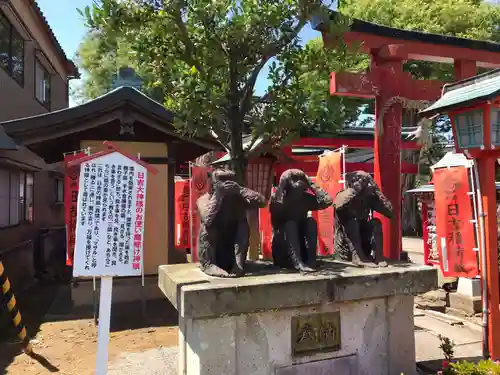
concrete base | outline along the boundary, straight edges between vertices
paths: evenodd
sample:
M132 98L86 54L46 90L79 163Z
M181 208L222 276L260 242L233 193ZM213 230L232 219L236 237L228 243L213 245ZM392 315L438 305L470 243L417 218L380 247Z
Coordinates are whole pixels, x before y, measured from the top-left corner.
M194 264L161 266L159 274L159 287L179 312L179 374L194 375L210 374L283 375L315 374L412 375L416 374L413 314L413 295L437 288L437 272L430 267L403 264L381 269L359 269L345 263L324 261L319 272L309 275L280 272L266 264L258 262L251 263L249 276L239 279L217 279L206 276ZM294 321L297 317L312 316L320 317L333 312L340 312L339 338L341 343L337 348L294 354L294 348L303 337L295 333Z
M113 305L123 303L140 303L142 299L147 300L155 300L163 298L162 293L158 290L157 285L158 277L154 275L145 277L145 284L142 288L141 277L113 278L113 288L112 301ZM93 287L93 280L88 279L79 279L71 285L71 296L73 308L78 309L93 305L94 298ZM96 291L97 301L99 301L100 285L100 279L96 278Z
M465 296L474 297L481 297L481 280L478 278L470 279L472 278L462 278L462 277L458 279L457 292L458 293Z
M481 283L480 279L459 278L458 282L457 291L449 294L449 306L454 309L469 315L473 315L482 311L481 294Z
M449 294L449 304L452 309L459 311L459 312L468 316L471 316L481 312L482 310L482 301L481 297L471 297L462 295L458 293L453 292Z

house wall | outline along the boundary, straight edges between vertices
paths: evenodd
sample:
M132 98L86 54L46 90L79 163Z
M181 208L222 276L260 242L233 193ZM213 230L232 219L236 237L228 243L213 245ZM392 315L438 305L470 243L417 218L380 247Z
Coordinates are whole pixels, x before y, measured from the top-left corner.
M57 51L45 29L41 24L33 8L29 5L30 1L20 0L8 0L9 6L0 6L0 11L13 25L25 40L24 79L24 86L20 85L9 76L4 70L0 68L0 122L22 117L26 117L68 107L68 76L65 71L64 62L61 55ZM35 58L37 54L41 63L51 74L51 104L48 109L35 99ZM43 51L37 53L36 50Z
M62 250L65 246L64 241L57 241L49 251L55 254L41 254L40 240L42 239L42 230L48 229L53 230L64 226L64 206L56 202L55 178L47 171L33 173L34 180L33 199L33 222L21 222L12 226L0 228L0 258L3 260L7 275L11 280L13 291L21 291L32 284L36 273L51 264L41 259L57 260L56 254L65 254ZM10 167L0 164L2 170ZM11 170L18 172L20 170L12 167Z
M36 115L69 107L67 61L53 43L45 25L34 8L31 0L7 0L0 3L0 11L12 24L25 41L24 48L24 82L22 86L9 76L6 71L0 68L0 122ZM36 266L38 242L40 229L64 226L64 206L56 203L55 179L50 171L54 168L45 164L42 159L22 147L20 151L0 151L0 168L8 168L20 170L39 170L34 175L34 203L33 223L26 222L5 228L0 228L0 255L4 260L7 275L12 279L12 288L18 291L29 285L33 278ZM50 106L46 107L35 98L35 65L36 57L50 74Z
M64 226L64 208L63 204L56 204L55 183L55 179L51 176L49 176L49 172L34 172L34 198L33 223L22 223L6 228L0 228L0 252L13 247L22 242L33 239L39 229ZM3 168L0 164L0 168Z
M155 175L148 173L147 179L146 202L146 209L144 231L144 266L145 274L150 275L157 275L159 265L168 264L168 236L173 234L168 233L168 166L156 164L154 166L159 172ZM140 153L141 157L168 157L168 145L164 143L130 142L113 142L119 149L132 155L136 155ZM101 141L86 140L81 142L81 149L91 147L92 153L105 149Z

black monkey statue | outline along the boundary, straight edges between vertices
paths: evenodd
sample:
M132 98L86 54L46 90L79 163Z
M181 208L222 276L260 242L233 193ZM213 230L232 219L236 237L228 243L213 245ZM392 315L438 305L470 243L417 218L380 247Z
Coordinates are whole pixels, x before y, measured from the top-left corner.
M335 253L341 260L349 261L358 266L375 267L388 265L383 256L382 226L379 219L369 217L373 212L377 212L391 219L393 213L391 203L380 190L369 173L361 171L346 174L347 187L338 193L335 199L334 247Z
M273 261L276 266L284 268L292 268L302 272L311 272L315 270L318 231L316 221L308 215L310 211L322 210L332 205L332 199L329 194L315 184L311 180L303 171L296 169L289 169L282 174L276 192L271 196L270 205L271 221L273 230L272 247Z
M245 273L245 264L249 243L249 228L245 212L250 208L265 207L267 202L264 196L250 189L241 186L235 182L235 172L224 169L217 169L209 174L211 184L210 191L201 196L197 201L197 208L199 212L201 221L198 236L198 257L201 270L208 275L220 277L242 277Z

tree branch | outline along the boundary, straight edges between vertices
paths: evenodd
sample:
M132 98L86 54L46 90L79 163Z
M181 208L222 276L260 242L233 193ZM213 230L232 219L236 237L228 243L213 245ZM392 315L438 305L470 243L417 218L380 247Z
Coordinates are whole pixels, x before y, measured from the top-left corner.
M244 153L246 153L250 151L257 141L258 139L262 137L262 135L256 134L254 134L251 140L251 141L248 146L244 148Z
M221 139L221 135L220 130L218 127L211 126L211 130L214 134L211 135L222 145L227 152L230 152L231 148L230 149L230 144Z
M244 96L241 105L241 112L244 116L247 113L250 107L254 89L258 76L262 69L265 65L269 59L264 56L251 73L249 78L243 89Z
M210 128L212 132L216 134L216 137L218 141L226 150L230 151L230 132L226 129L224 129L224 118L227 118L227 114L218 115L219 111L225 112L225 109L221 108L217 108L213 107L212 109L216 115L214 117L215 121L211 124Z
M181 40L184 45L185 49L183 55L183 59L188 65L196 67L197 70L201 72L202 68L200 63L196 61L195 57L195 48L189 36L189 33L187 29L185 24L182 19L181 7L181 3L179 2L177 7L174 7L171 12L171 15L179 31Z
M272 95L272 94L271 90L267 89L269 90L254 103L255 104L265 104L271 99ZM291 71L289 71L282 80L280 84L280 86L284 86L289 80L292 76L293 72Z
M205 30L205 35L207 39L211 39L211 38L216 40L219 46L221 51L227 56L229 56L229 50L228 50L226 45L217 36L212 26L209 22L207 18L202 18L202 22L204 26Z
M246 114L250 108L256 81L260 72L269 59L276 56L280 52L290 43L296 38L301 30L306 24L307 20L303 17L298 23L291 32L284 33L277 42L266 47L263 51L263 56L261 60L253 70L243 90L244 97L241 106L241 110L242 116Z

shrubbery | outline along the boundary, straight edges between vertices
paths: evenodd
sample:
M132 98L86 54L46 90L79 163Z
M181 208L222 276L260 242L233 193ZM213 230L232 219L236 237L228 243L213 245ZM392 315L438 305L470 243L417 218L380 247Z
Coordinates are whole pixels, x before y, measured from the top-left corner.
M440 349L442 350L445 358L442 364L442 370L436 375L500 375L500 365L498 362L494 362L490 360L483 360L476 363L465 361L456 361L454 358L454 348L455 344L448 338L440 335L439 337L441 341Z

